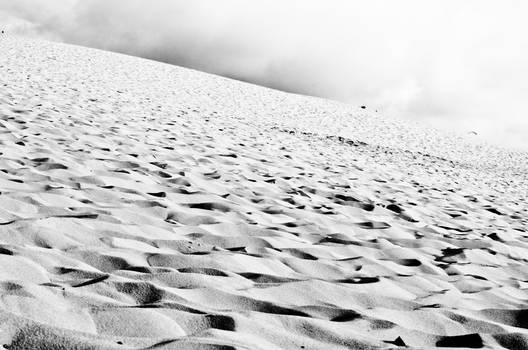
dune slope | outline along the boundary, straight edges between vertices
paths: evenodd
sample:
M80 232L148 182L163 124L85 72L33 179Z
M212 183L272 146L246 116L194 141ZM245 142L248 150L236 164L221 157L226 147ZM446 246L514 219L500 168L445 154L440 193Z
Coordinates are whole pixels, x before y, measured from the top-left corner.
M91 49L3 36L0 40L0 344L9 349L333 349L445 348L528 349L528 272L527 155L467 141L463 138L330 101L285 93L169 65Z

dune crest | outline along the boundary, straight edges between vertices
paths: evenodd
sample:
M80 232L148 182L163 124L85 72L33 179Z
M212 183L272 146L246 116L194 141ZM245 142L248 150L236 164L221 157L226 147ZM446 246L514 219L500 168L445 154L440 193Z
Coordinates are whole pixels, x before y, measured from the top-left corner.
M86 48L10 37L0 38L0 343L7 349L335 349L445 348L521 349L528 348L528 277L527 154L475 143L470 139L391 119L357 108L322 99L293 95L161 63Z

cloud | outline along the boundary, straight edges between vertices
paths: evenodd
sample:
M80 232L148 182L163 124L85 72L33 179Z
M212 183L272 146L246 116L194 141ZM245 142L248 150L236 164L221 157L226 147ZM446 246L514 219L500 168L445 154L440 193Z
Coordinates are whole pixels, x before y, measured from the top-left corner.
M289 91L331 98L355 104L366 104L385 113L428 122L440 127L457 129L464 132L474 130L493 142L528 149L528 142L524 140L528 134L528 101L523 97L528 95L528 38L524 34L528 28L523 16L528 10L528 3L521 0L489 1L481 0L456 1L390 0L355 1L351 0L192 0L0 0L0 21L8 23L10 31L146 57L210 72Z

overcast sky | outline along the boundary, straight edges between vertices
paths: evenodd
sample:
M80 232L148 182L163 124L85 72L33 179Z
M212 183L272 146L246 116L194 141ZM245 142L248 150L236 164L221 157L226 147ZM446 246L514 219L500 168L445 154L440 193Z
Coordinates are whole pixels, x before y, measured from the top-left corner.
M122 52L160 60L284 90L330 98L379 110L386 115L425 121L439 127L456 129L461 132L477 131L480 136L499 144L528 149L528 1L520 0L368 0L134 0L0 0L0 26L9 32Z

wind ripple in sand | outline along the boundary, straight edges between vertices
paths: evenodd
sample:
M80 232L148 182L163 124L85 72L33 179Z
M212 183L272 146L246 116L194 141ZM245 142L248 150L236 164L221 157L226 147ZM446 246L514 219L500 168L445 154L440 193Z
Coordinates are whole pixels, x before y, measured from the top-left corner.
M378 349L405 346L416 348L451 347L526 349L528 342L527 322L528 250L525 154L467 144L458 138L398 123L329 101L292 95L154 62L84 48L4 37L0 42L0 342L8 349L50 348L81 349Z

